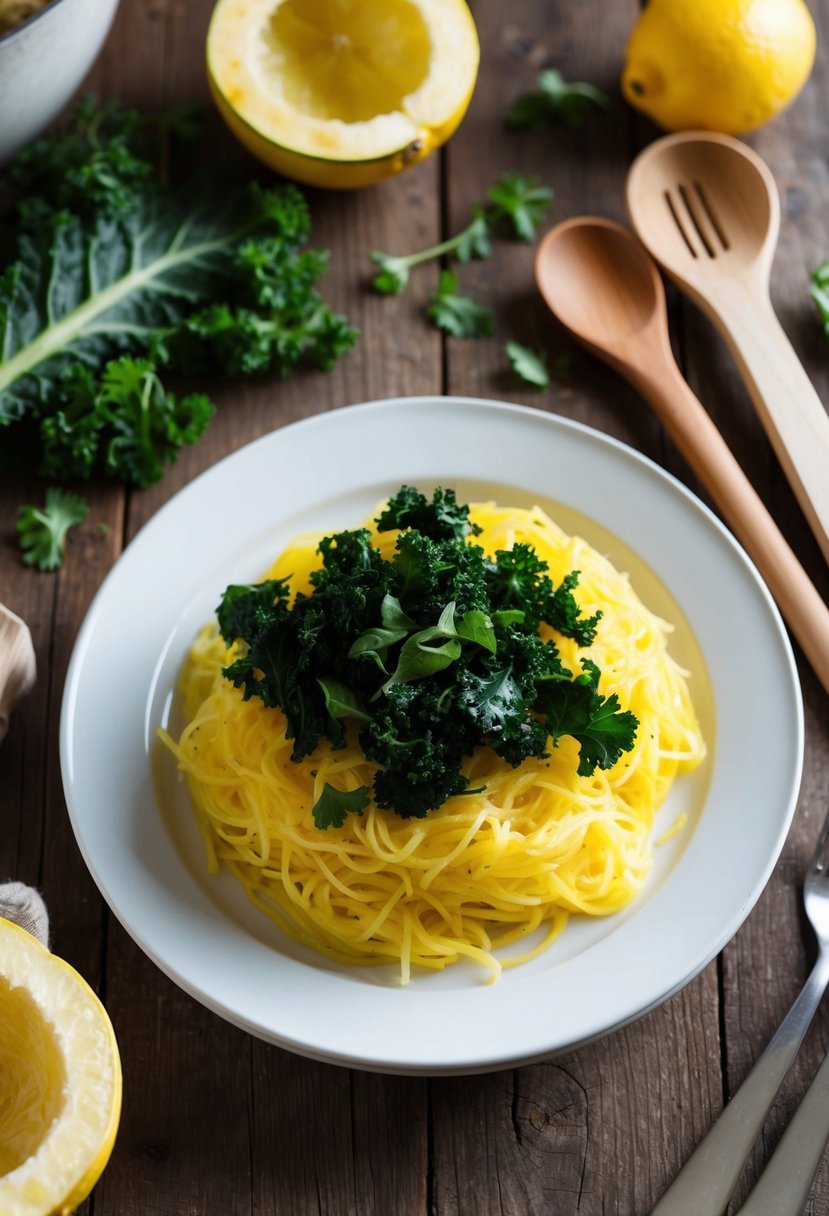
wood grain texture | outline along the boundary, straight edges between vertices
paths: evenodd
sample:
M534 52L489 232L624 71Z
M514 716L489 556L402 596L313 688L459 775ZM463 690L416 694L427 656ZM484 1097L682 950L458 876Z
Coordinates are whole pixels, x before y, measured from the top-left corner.
M0 480L0 600L30 623L40 666L37 686L17 710L0 753L0 874L40 885L51 908L54 946L100 990L114 1021L124 1060L124 1117L112 1161L80 1216L600 1216L644 1216L761 1051L805 976L811 950L799 903L799 879L829 802L829 717L824 693L801 661L807 726L805 771L796 823L766 891L730 946L680 993L630 1026L547 1063L480 1076L428 1079L362 1074L306 1060L254 1040L199 1005L159 972L105 908L75 846L63 801L56 746L60 701L70 651L84 612L119 551L164 502L208 465L259 435L303 417L371 398L445 391L523 402L588 423L637 447L698 490L690 473L643 402L612 373L573 348L550 320L533 287L533 247L499 239L490 260L459 268L461 289L495 308L495 335L472 343L442 337L422 318L438 270L421 267L401 298L383 299L369 290L372 248L402 254L457 231L503 170L535 174L556 192L549 222L586 212L623 219L622 183L631 154L657 132L624 108L615 83L637 0L604 5L553 0L474 0L484 57L470 114L446 150L395 181L346 196L310 190L314 242L333 251L322 294L361 328L360 342L330 373L303 372L284 382L211 385L219 410L206 437L184 453L159 486L130 495L113 486L88 487L91 515L70 537L68 560L59 575L46 576L21 567L13 533L17 505L38 499L43 486L17 472ZM824 159L829 62L822 48L813 77L796 106L750 141L767 159L782 188L784 222L772 286L778 312L824 401L829 399L826 348L805 290L810 269L828 252L829 177ZM169 101L207 98L202 53L211 0L122 0L115 28L88 82L98 93L156 110ZM827 595L827 570L773 457L724 346L708 323L671 291L673 338L683 368L804 564ZM540 67L603 86L615 97L615 115L581 132L506 133L502 120L514 98L532 89ZM829 1041L829 1014L819 1016L754 1155L741 1194L759 1171ZM503 345L509 337L545 352L559 376L544 394L523 387L510 373ZM211 149L226 171L245 176L258 171L211 116ZM813 1215L829 1213L829 1170L822 1168L809 1206ZM829 23L823 0L814 6L823 47Z

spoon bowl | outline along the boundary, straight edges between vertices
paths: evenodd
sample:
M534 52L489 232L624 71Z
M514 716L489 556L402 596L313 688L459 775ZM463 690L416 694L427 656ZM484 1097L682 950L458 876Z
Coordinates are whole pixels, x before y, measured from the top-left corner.
M664 294L660 278L651 258L620 224L598 217L579 217L559 224L545 236L539 247L536 260L536 281L547 306L571 332L582 341L591 342L599 332L605 347L624 342L653 322L661 310ZM597 279L601 284L601 291L596 289Z
M772 174L760 157L739 140L709 132L682 132L659 139L643 151L632 164L627 181L627 206L635 230L662 267L696 293L715 277L750 274L766 286L779 233L780 211L778 194Z

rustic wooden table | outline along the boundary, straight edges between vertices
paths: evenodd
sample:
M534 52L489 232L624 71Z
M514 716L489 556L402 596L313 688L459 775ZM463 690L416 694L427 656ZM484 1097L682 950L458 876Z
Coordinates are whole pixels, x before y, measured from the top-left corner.
M310 191L315 243L333 251L323 294L361 329L359 344L331 373L305 372L284 383L215 385L219 411L205 439L184 454L159 486L139 494L100 484L87 489L91 515L70 537L67 562L55 576L22 567L13 530L16 508L43 493L35 480L10 474L0 487L0 599L30 623L38 654L39 676L35 691L20 705L0 755L0 874L36 884L50 904L54 949L74 964L100 992L115 1024L125 1069L123 1118L112 1161L82 1213L97 1216L261 1215L414 1216L646 1213L757 1058L804 980L814 950L800 910L800 877L829 802L829 717L825 693L798 654L807 719L805 772L794 826L767 889L733 941L685 990L628 1028L562 1058L511 1071L461 1078L406 1078L360 1073L304 1060L247 1036L191 1000L147 960L103 904L75 845L62 794L57 742L61 690L73 641L93 593L125 545L162 503L212 462L264 433L307 415L374 398L439 392L514 400L579 420L633 445L696 489L694 479L648 410L626 386L586 355L575 354L569 374L543 393L524 390L508 371L503 343L510 337L548 352L552 364L573 350L554 328L533 288L531 247L499 241L491 259L463 268L463 288L495 308L496 335L472 342L443 338L423 321L422 309L437 270L422 271L400 299L378 297L368 289L370 249L402 252L429 245L464 224L470 208L506 168L537 175L556 192L550 221L585 212L623 219L623 179L632 154L657 133L622 104L615 84L638 0L570 3L565 0L473 0L482 42L482 69L469 115L447 149L393 182L345 196ZM809 272L829 251L826 115L829 111L829 5L813 0L821 47L813 76L792 110L748 141L768 160L781 189L784 224L772 282L778 312L822 397L829 401L829 350L807 293ZM87 88L155 110L174 99L207 99L202 47L212 0L123 0L116 24ZM672 295L672 330L685 372L821 590L829 595L826 567L781 474L724 346L694 308ZM547 65L602 86L617 98L615 117L579 132L508 134L504 112ZM829 1042L829 1012L820 1011L748 1166L736 1201L757 1176ZM808 1211L829 1213L829 1169L823 1164ZM216 147L232 145L216 121ZM252 162L236 157L239 172L252 172ZM763 764L763 739L756 739L756 761Z

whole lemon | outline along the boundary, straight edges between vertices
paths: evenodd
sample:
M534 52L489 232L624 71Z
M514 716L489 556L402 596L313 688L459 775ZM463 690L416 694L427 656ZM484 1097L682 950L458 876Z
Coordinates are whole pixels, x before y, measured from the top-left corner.
M621 81L622 93L629 102L667 130L706 129L737 135L755 128L775 116L794 99L810 74L815 56L816 37L813 19L803 0L650 0L631 32Z

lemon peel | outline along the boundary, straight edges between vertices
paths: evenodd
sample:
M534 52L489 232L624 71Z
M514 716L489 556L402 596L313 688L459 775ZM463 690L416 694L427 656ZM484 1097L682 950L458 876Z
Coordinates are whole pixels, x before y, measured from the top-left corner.
M106 1165L114 1143L120 1116L122 1079L119 1054L112 1025L100 1001L83 978L18 925L0 917L0 1211L5 1216L67 1216L87 1197Z
M793 101L811 72L815 57L816 39L814 21L802 0L659 0L651 0L634 25L628 44L620 86L627 101L667 130L704 129L738 136L767 122Z
M280 0L217 0L207 36L208 79L218 108L233 133L260 160L287 176L307 184L331 188L354 188L372 184L418 163L448 139L466 112L476 81L480 52L475 23L464 0Z

